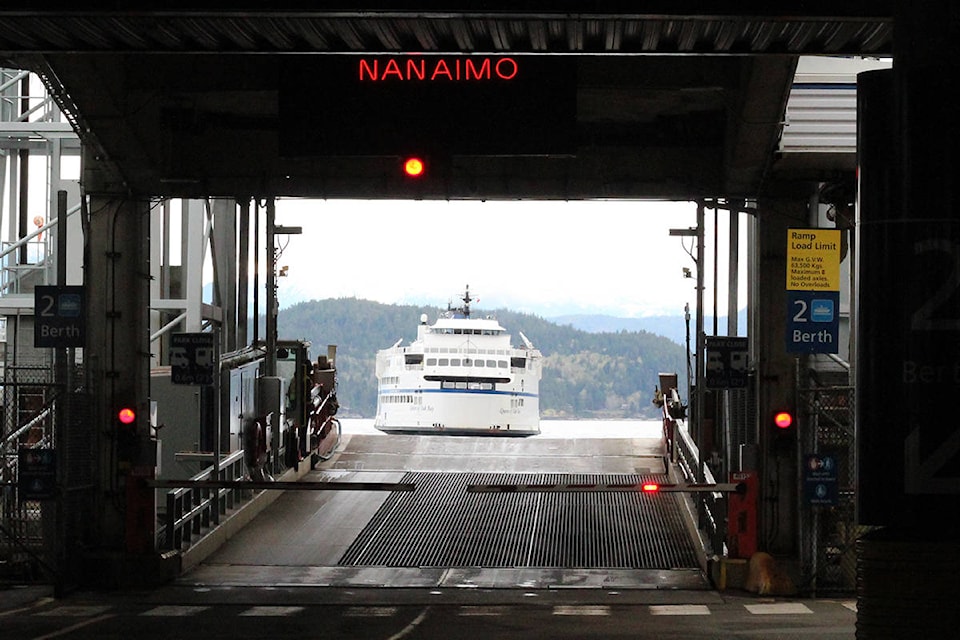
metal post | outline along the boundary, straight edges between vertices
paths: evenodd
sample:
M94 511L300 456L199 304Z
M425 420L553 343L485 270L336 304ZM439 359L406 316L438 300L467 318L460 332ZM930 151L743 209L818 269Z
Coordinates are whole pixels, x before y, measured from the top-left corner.
M55 515L54 566L56 571L55 582L55 593L60 597L66 590L66 504L66 480L69 469L69 463L67 459L66 430L70 422L70 398L72 390L70 383L73 349L57 348L53 350L55 359L54 382L59 391L54 437L54 446L56 453L57 486L61 488L56 501ZM67 192L60 189L57 193L56 264L57 284L63 286L67 284L67 225L66 221L67 203Z
M277 311L276 265L275 236L275 201L272 197L267 200L266 241L265 253L267 262L266 309L266 342L267 352L265 362L265 376L276 376Z
M248 274L249 270L249 244L250 222L250 201L246 200L240 204L238 270L237 274L238 280L237 303L236 307L237 317L229 320L237 324L236 339L236 347L248 346L248 319L249 311L248 302L249 280Z
M738 336L738 330L739 244L739 216L743 201L732 200L728 209L729 219L728 256L727 336ZM733 425L735 417L731 404L737 391L729 389L724 392L724 426L722 431L724 440L724 478L736 467L739 471L739 465L735 465L735 441L734 434L739 434L740 430L734 430Z
M260 340L259 329L260 297L259 294L259 228L260 208L259 203L255 199L254 204L254 217L253 232L254 244L253 255L254 259L253 282L253 333L251 342L256 343Z
M704 368L703 364L705 339L704 332L703 300L704 282L703 254L704 250L704 222L705 206L702 200L697 203L697 287L696 296L697 300L695 376L696 386L695 390L696 406L696 437L698 450L696 478L699 483L705 482L704 431ZM702 497L698 502L698 520L702 528L705 522L705 505Z

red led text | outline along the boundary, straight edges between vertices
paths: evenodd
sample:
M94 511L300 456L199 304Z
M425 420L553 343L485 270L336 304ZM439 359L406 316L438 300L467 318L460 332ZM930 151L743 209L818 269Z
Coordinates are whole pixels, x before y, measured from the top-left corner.
M517 76L519 69L516 59L507 57L500 58L480 57L412 57L410 58L360 58L358 69L360 82L417 81L463 81L468 82L498 80L510 81Z

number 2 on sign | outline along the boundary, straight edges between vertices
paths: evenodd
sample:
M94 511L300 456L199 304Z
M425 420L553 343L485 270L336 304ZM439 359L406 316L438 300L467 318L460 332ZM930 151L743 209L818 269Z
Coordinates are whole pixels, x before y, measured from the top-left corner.
M804 300L794 300L794 305L798 307L798 311L793 317L793 322L798 323L803 323L808 321L806 316L807 312L807 302Z
M931 238L914 244L914 255L919 255L930 252L939 252L947 255L951 262L952 267L949 274L922 305L913 314L911 320L911 329L918 331L953 330L960 330L960 317L948 318L934 317L937 313L951 298L960 288L960 248L949 240L942 238Z
M42 317L53 317L57 314L54 312L54 308L56 301L54 295L45 294L39 297L42 301L42 307L39 314Z

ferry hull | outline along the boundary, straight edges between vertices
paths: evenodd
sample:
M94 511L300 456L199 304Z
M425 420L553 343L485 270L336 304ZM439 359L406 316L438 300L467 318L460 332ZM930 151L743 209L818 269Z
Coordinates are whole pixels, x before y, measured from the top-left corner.
M520 437L540 434L538 399L534 394L524 393L496 392L492 393L433 390L424 389L413 396L416 402L409 404L382 404L374 425L378 430L388 433L417 433L422 434L508 436Z

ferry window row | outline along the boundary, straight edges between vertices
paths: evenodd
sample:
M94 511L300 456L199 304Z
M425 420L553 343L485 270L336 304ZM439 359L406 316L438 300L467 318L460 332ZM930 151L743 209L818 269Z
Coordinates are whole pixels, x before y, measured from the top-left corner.
M500 335L503 331L488 329L473 329L451 328L434 328L431 332L435 334L454 335L484 335L489 336Z
M399 376L385 376L380 381L381 385L392 385L399 384Z
M469 390L494 390L494 385L490 382L443 381L441 384L441 388L446 389Z
M428 358L426 362L427 366L454 366L500 368L507 368L508 364L506 360L487 360L466 358L462 359L458 358Z
M385 404L412 404L421 405L423 402L422 394L386 395L381 397L381 402Z
M424 352L431 353L448 353L455 354L460 353L471 354L494 355L507 355L508 350L502 349L486 349L468 348L446 347L427 347Z

